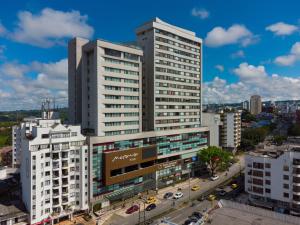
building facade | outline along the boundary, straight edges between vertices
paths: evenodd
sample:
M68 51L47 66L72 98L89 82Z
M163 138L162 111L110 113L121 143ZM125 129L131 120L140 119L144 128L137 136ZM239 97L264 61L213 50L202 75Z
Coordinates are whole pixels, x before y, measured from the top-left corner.
M250 109L250 105L249 101L246 101L242 102L242 109L245 110L249 111Z
M258 95L253 95L252 97L251 95L250 102L250 113L254 115L256 115L262 112L262 104L261 97Z
M195 33L166 23L157 18L143 25L136 30L138 47L130 45L118 44L100 40L92 41L84 41L80 39L76 47L76 38L69 43L69 60L79 61L68 63L72 67L69 74L71 93L77 92L74 80L78 73L81 77L81 103L75 104L71 101L70 107L81 107L81 109L73 109L72 112L81 112L81 120L82 128L89 137L89 165L90 201L94 203L99 201L105 205L109 202L125 199L146 190L164 187L194 175L201 169L197 159L197 152L208 145L208 128L201 126L202 41ZM79 50L81 58L77 60L74 54ZM80 71L76 71L76 65L80 61Z
M241 110L237 110L235 111L222 112L221 115L221 120L223 124L221 128L221 143L222 147L230 149L235 150L240 146L241 140Z
M53 118L48 114L40 118L34 119L32 123L28 122L21 123L20 131L21 167L22 199L30 215L29 220L30 224L56 222L63 218L70 218L74 212L88 209L88 147L85 143L86 139L81 133L80 126L69 126L61 124L60 120Z
M82 129L87 133L97 136L109 136L136 133L141 132L142 104L142 90L141 63L142 51L138 48L109 42L100 40L92 41L82 41L78 42L77 37L69 43L69 63L72 67L69 71L69 86L72 97L81 92L81 96L74 105L73 100L69 106L72 115L75 112L80 112ZM77 71L73 67L77 64L73 62L75 50L79 51L81 64ZM74 81L74 72L77 76L81 76L81 85L78 89Z
M291 214L300 216L300 144L293 144L277 147L274 146L268 149L249 153L245 157L245 163L246 167L245 172L245 191L249 193L249 199L254 202L262 202L270 207L280 210L280 211L289 210Z
M210 146L214 146L221 147L221 136L223 121L222 123L220 114L212 112L203 112L202 114L202 118L203 126L207 126L209 129L209 144Z
M169 24L157 18L155 18L136 29L137 41L144 51L143 64L143 130L147 131L156 130L154 131L190 128L200 127L201 123L201 95L202 73L202 39L196 37L195 33Z
M179 181L187 179L199 170L197 163L197 152L203 148L207 147L208 137L208 128L204 127L200 129L196 128L186 129L180 132L171 130L169 131L158 131L142 132L137 134L133 134L114 136L113 140L109 137L105 136L101 137L89 137L90 155L91 162L90 165L90 201L93 202L111 202L128 198L147 190L161 188L175 183Z

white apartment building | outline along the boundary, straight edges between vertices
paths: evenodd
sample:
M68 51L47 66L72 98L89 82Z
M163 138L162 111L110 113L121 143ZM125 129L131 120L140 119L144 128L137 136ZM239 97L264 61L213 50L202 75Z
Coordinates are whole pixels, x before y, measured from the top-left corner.
M20 166L20 152L19 154L20 148L20 127L15 125L15 126L12 127L12 167L15 168Z
M12 127L12 167L15 168L20 167L21 159L21 132L22 128L23 128L26 134L30 134L32 127L36 125L37 121L38 118L32 117L27 117L29 118L24 118L21 124L20 125L16 125Z
M156 131L165 130L200 127L201 123L201 94L202 72L202 39L196 37L194 32L171 25L157 18L155 18L136 29L137 41L144 51L143 64L143 130L147 131L156 130Z
M221 145L221 137L222 127L223 123L222 123L220 114L215 113L211 112L203 112L202 115L202 124L203 126L207 126L209 129L209 145L211 146L215 146L220 147Z
M238 110L236 111L222 112L221 115L221 120L223 124L222 127L221 135L222 143L222 147L226 148L233 149L235 150L239 145L240 147L241 139L241 112L242 111Z
M245 163L246 167L245 172L245 191L249 193L249 200L255 202L260 202L271 207L290 210L290 213L294 215L300 216L300 144L290 144L278 147L272 146L267 149L264 149L259 151L251 152L245 156Z
M101 40L90 41L78 38L75 38L69 42L69 95L70 97L69 104L71 123L81 123L82 129L86 132L98 136L109 136L136 133L140 132L142 127L141 122L142 115L141 111L142 107L142 75L141 59L143 52L138 47L121 44L116 44Z
M81 133L80 126L70 126L61 124L61 120L53 118L52 112L47 112L40 118L33 119L32 122L22 122L20 128L20 144L22 199L30 215L29 220L30 224L41 223L54 223L63 217L71 217L73 212L88 209L88 147L85 143L86 139Z

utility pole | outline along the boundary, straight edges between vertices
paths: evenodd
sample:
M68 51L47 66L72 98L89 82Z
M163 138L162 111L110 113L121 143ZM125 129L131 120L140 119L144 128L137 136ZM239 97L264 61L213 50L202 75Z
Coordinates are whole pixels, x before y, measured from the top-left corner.
M189 203L191 199L190 193L191 195L191 190L190 181L190 177L191 169L189 169Z

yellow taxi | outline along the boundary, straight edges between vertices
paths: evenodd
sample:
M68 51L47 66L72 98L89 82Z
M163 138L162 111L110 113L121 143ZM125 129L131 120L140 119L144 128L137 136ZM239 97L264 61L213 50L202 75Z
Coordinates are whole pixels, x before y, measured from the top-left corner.
M200 189L200 186L198 185L194 185L191 189L192 191L196 191Z
M212 194L210 195L209 195L207 199L210 201L212 201L216 199L216 196Z
M233 183L231 186L232 189L235 189L239 186L237 184Z
M148 204L152 204L156 202L156 198L152 196L153 197L148 197L147 201L145 202Z

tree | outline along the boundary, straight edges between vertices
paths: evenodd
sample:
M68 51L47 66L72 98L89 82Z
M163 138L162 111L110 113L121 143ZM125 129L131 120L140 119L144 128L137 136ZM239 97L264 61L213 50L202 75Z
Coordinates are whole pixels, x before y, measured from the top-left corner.
M287 138L285 136L277 135L273 137L273 141L277 146L278 144L278 146L283 144L283 143Z
M201 161L207 164L211 172L211 176L214 176L216 171L223 165L225 164L228 165L228 162L229 164L231 154L230 153L219 148L215 146L209 146L208 148L201 150L198 153L198 155Z

